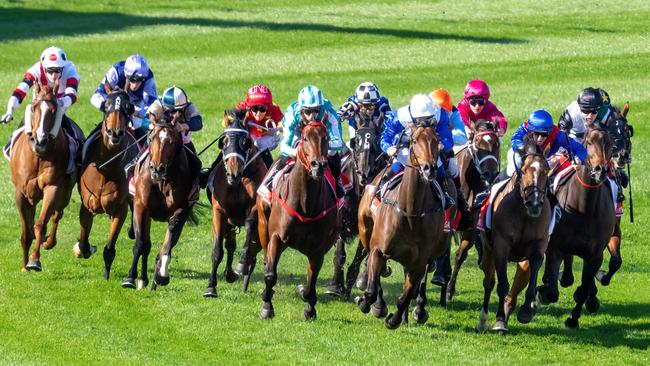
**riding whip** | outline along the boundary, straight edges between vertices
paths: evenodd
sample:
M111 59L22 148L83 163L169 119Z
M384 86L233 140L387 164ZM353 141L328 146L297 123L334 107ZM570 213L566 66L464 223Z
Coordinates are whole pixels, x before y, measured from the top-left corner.
M137 144L143 139L149 135L145 134L138 139L134 142L130 144L123 150L112 157L97 168L97 169L101 169L106 165L113 161L114 160L119 156L125 153L133 146Z

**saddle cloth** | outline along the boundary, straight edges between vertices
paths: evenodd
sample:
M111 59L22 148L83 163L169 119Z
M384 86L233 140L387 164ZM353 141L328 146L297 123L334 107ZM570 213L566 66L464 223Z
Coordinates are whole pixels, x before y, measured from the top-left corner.
M66 131L62 129L67 137L68 143L69 157L68 164L66 170L66 174L70 174L75 171L76 166L75 161L75 157L79 147L78 141ZM11 153L14 145L18 139L24 132L24 126L22 126L13 132L12 136L8 144L4 147L3 152L6 159L10 161L11 157Z

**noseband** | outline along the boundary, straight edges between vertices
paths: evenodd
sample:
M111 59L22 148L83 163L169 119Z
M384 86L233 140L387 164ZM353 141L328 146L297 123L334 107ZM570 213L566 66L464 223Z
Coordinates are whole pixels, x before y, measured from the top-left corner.
M477 138L484 136L492 136L498 140L497 134L494 131L490 130L477 133L473 138L471 142L468 147L469 152L476 169L481 179L485 183L486 181L485 172L481 170L481 165L485 162L491 160L495 161L498 166L499 162L496 156L495 156L490 153L486 155L479 159L478 153L478 149L476 146L476 142Z

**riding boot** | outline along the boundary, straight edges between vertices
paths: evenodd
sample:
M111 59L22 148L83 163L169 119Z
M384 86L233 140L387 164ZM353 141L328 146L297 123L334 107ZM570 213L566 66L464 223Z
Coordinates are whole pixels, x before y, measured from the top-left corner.
M375 194L375 198L380 199L382 187L386 185L397 173L395 169L391 168L387 169L386 169L384 174L381 178L376 187Z
M462 231L468 229L471 225L471 214L468 205L461 187L460 178L456 176L453 180L456 189L457 195L458 208L461 213L461 219L458 226L458 231Z
M201 170L199 174L199 184L201 188L206 188L207 186L208 180L211 173L214 169L222 160L222 153L220 152L217 157L213 162L210 167L211 168Z
M447 250L437 258L435 262L436 264L434 274L431 280L431 284L439 286L443 286L447 284L450 274L450 248L447 248Z
M441 174L436 174L436 180L440 186L444 195L445 204L444 207L445 210L451 207L456 203L449 193L449 188L448 188L446 176ZM431 187L435 196L439 195L434 185L432 183Z
M278 173L283 170L287 163L291 158L287 155L281 155L277 160L273 166L272 164L271 172L267 173L266 179L262 183L262 185L266 186L269 191L271 191L274 178Z
M330 171L335 179L336 185L336 194L337 198L341 198L345 196L345 191L342 184L340 180L341 168L341 156L337 153L328 157L328 164Z

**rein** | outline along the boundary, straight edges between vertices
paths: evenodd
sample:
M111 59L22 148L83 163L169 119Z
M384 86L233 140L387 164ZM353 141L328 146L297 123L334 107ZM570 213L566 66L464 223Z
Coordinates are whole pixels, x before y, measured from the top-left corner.
M603 185L603 184L605 181L605 180L595 185L591 185L583 181L579 176L580 175L578 171L577 170L577 166L574 165L574 169L576 172L575 176L578 182L584 187L588 189L596 189Z
M492 131L484 131L476 134L472 140L472 141L467 147L470 154L474 163L476 169L480 176L483 172L480 169L481 164L486 161L492 160L499 164L499 160L493 155L489 154L479 159L478 156L474 141L478 137L488 135L496 137L498 140L498 137L496 133Z

